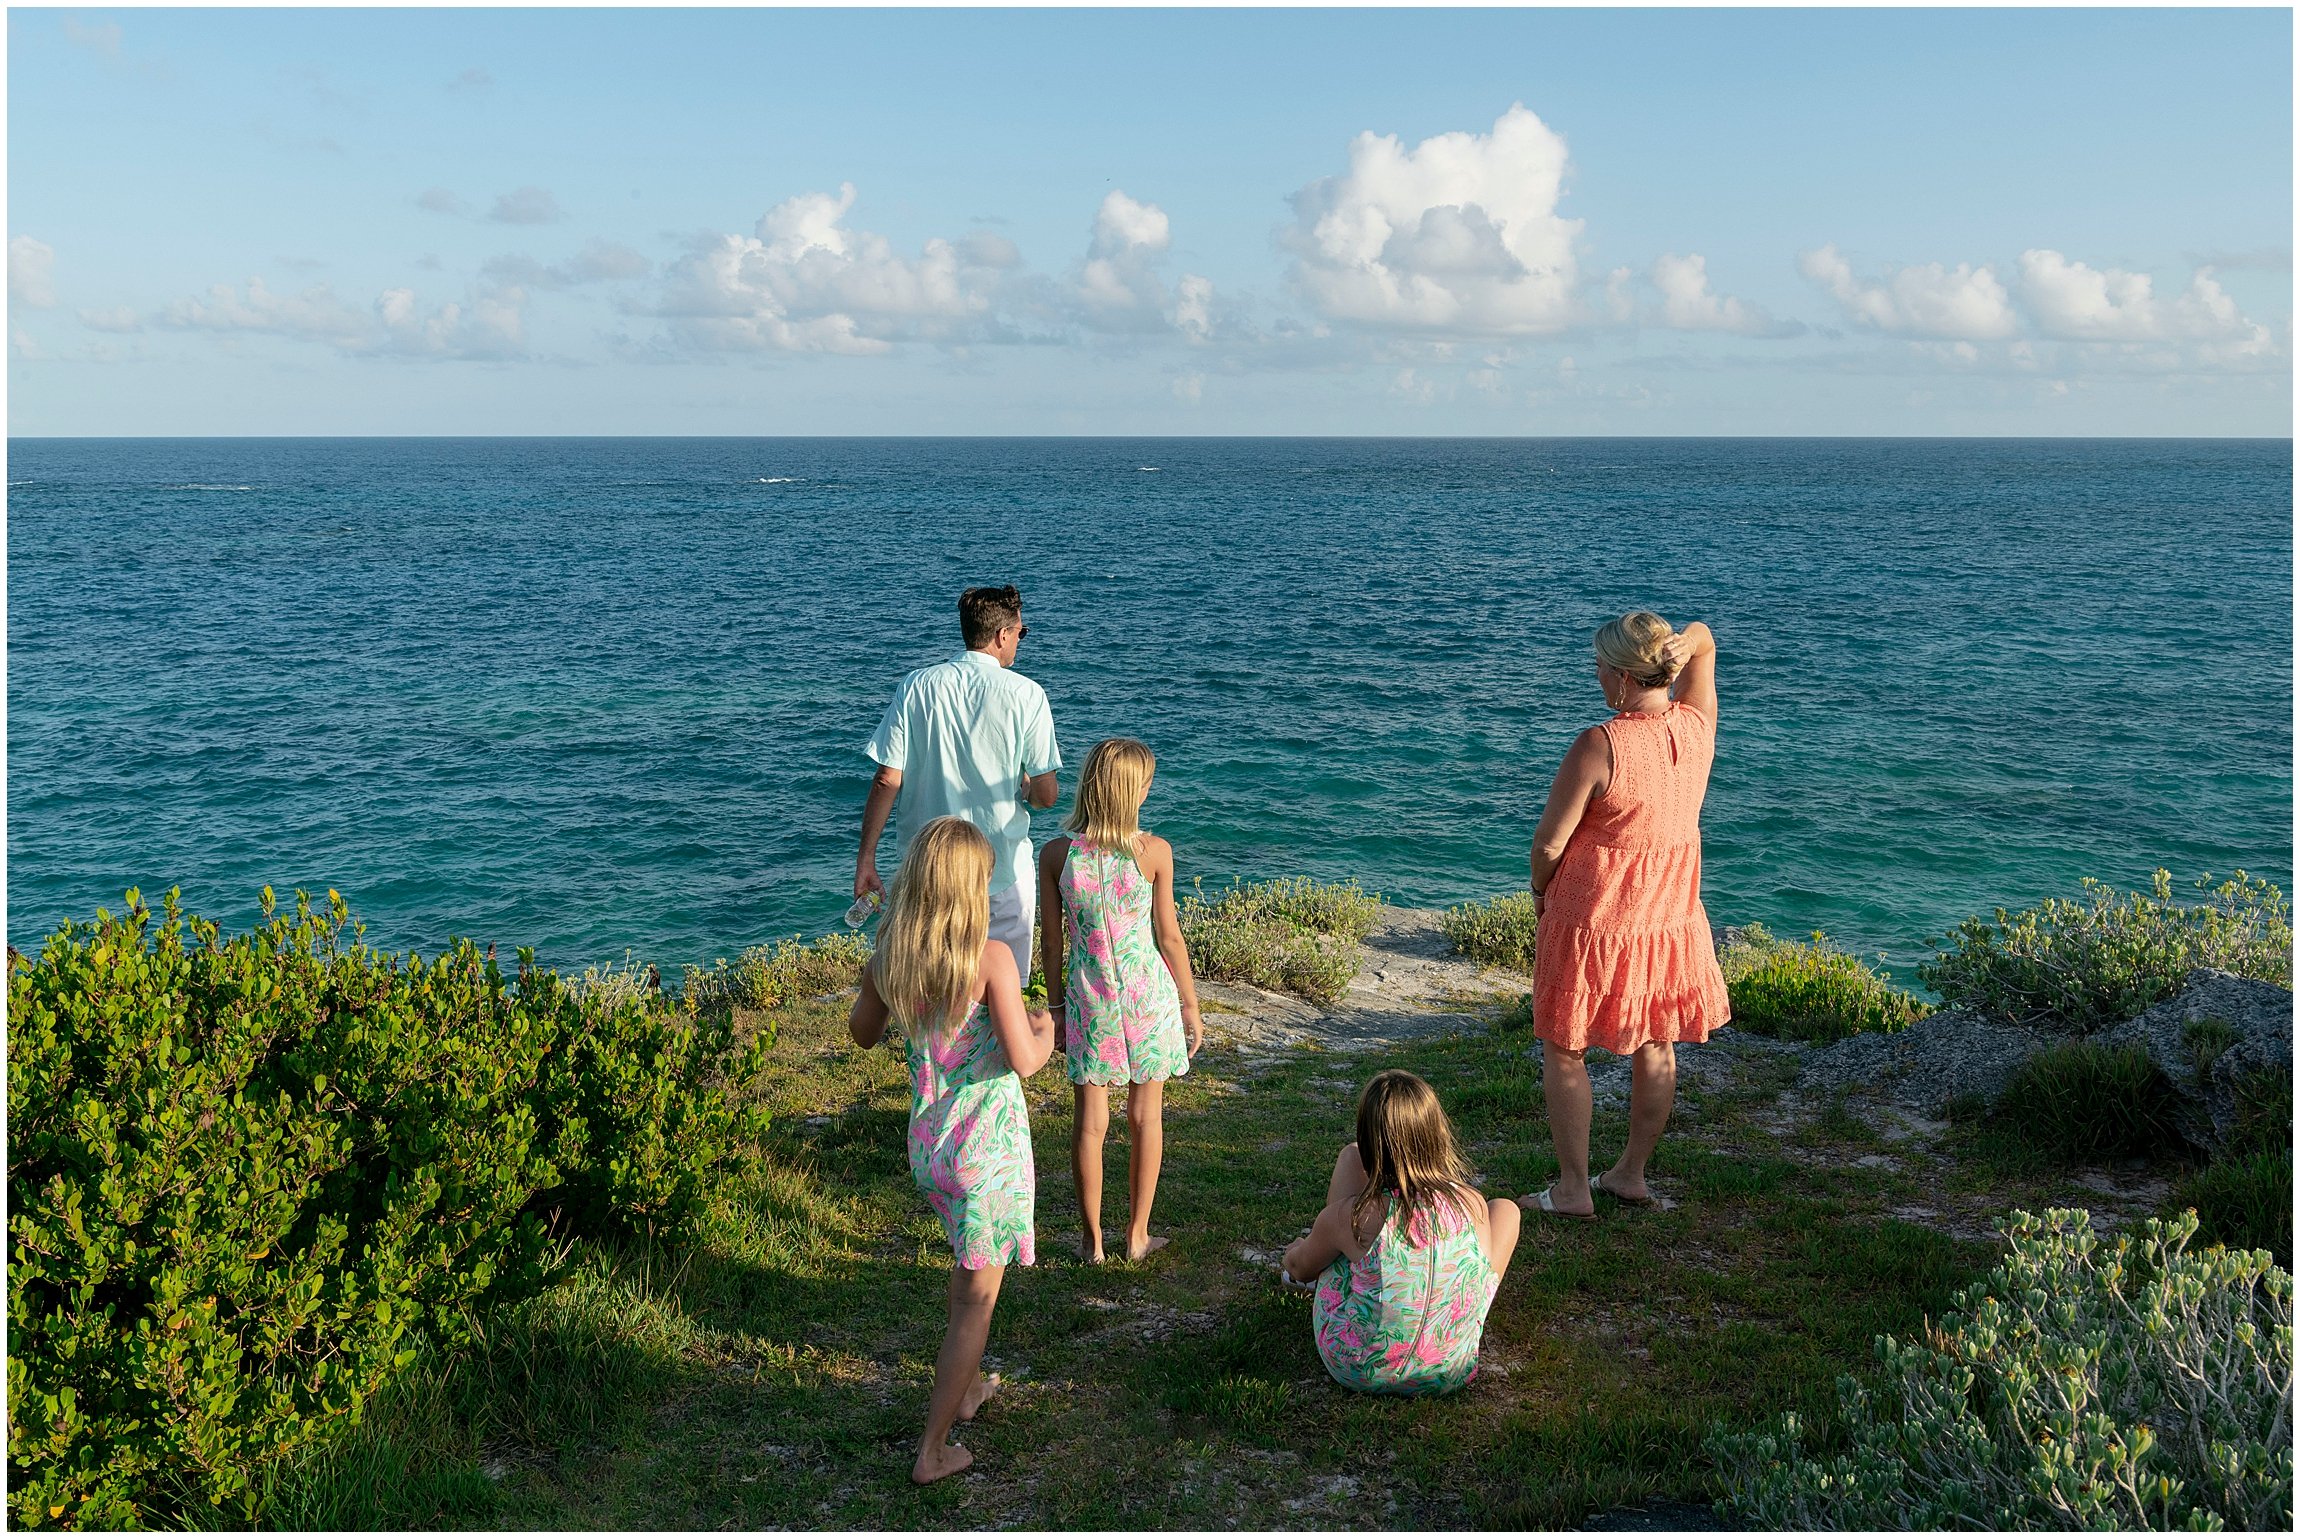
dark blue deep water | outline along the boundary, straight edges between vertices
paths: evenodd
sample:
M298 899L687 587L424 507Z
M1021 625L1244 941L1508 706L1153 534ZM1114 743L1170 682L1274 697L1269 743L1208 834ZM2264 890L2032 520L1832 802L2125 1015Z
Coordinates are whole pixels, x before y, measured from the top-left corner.
M636 953L672 965L835 924L847 899L870 730L901 672L957 651L954 595L971 582L1017 581L1030 627L1019 665L1047 687L1070 766L1102 735L1140 735L1161 757L1147 820L1175 841L1186 876L1352 875L1400 902L1443 904L1515 887L1553 767L1574 732L1603 713L1588 661L1593 627L1631 606L1710 622L1722 641L1720 751L1706 811L1706 897L1715 918L1831 937L1904 967L1963 915L2073 891L2087 874L2127 885L2243 866L2289 888L2292 863L2292 467L2289 441L456 440L12 441L7 499L7 936L20 948L136 885L243 928L262 888L340 888L380 944L429 949L463 933L574 966Z

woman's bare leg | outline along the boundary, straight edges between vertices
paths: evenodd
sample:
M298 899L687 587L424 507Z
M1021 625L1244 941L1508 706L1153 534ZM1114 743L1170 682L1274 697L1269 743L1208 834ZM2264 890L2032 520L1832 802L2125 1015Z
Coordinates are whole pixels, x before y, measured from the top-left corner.
M998 1386L996 1376L986 1379L979 1373L992 1315L1003 1275L1003 1266L994 1265L975 1269L954 1267L949 1290L949 1324L938 1358L926 1426L911 1478L922 1485L959 1472L974 1462L969 1451L948 1441L954 1424L970 1417Z
M1543 1089L1554 1149L1561 1171L1551 1190L1551 1199L1558 1212L1587 1215L1595 1210L1588 1180L1588 1154L1592 1112L1592 1093L1583 1053L1543 1042Z
M1094 1263L1103 1260L1103 1242L1100 1218L1103 1178L1103 1148L1109 1121L1107 1090L1100 1085L1074 1085L1073 1171L1081 1213L1082 1237L1082 1259Z
M1603 1177L1604 1188L1632 1200L1648 1196L1644 1169L1665 1129L1673 1107L1676 1072L1673 1043L1648 1043L1633 1054L1629 1139L1619 1160Z
M1135 1260L1167 1245L1167 1239L1149 1234L1150 1215L1162 1160L1162 1082L1152 1081L1130 1085L1127 1106L1129 1129L1129 1223L1126 1248L1127 1259Z

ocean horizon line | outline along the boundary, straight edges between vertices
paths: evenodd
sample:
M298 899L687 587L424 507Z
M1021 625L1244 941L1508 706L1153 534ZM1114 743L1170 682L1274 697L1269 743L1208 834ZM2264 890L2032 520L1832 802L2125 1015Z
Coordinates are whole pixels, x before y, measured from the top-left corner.
M1906 443L2293 443L2293 435L2223 434L1569 434L1529 435L1423 434L840 433L678 434L626 433L371 433L88 434L9 434L7 443L386 442L921 442L1424 443Z

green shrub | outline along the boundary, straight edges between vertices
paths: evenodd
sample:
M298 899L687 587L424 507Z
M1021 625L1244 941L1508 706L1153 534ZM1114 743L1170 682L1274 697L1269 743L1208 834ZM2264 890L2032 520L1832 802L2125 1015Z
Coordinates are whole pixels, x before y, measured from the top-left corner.
M2112 1050L2092 1041L2076 1041L2043 1049L2024 1062L2009 1081L1996 1109L2001 1125L2032 1146L2065 1159L2161 1154L2184 1147L2173 1114L2175 1092L2139 1043Z
M721 958L710 970L689 966L684 979L684 998L690 1009L705 1014L727 1005L762 1011L854 986L872 951L867 937L853 932L823 936L809 942L796 935L746 950L731 964Z
M1534 965L1537 924L1534 896L1529 892L1507 894L1482 902L1465 903L1445 910L1439 927L1456 952L1483 964L1530 973Z
M1794 1414L1754 1434L1715 1430L1709 1440L1729 1514L1754 1529L2230 1528L2287 1531L2292 1527L2291 1277L2261 1253L2188 1248L2195 1220L2148 1221L2144 1235L2098 1246L2085 1212L2055 1210L2040 1218L2017 1212L2004 1228L2011 1254L1993 1275L1957 1296L1955 1311L1917 1342L1878 1338L1883 1382L1870 1390L1848 1375L1838 1382L1842 1427L1832 1439L1813 1438Z
M474 1305L539 1287L565 1251L544 1215L621 1228L674 1230L694 1208L701 1176L755 1129L721 1088L757 1062L733 1055L726 1028L673 1016L661 1002L590 1003L526 956L514 981L465 941L428 962L368 949L336 894L321 914L299 893L293 916L276 914L267 888L261 929L231 938L167 900L157 922L132 891L127 913L64 926L8 978L10 1520L21 1527L250 1523L259 1513L267 1468L348 1423L417 1351L419 1340L457 1341Z
M1826 1043L1864 1032L1895 1032L1930 1013L1929 1006L1853 956L1830 946L1818 930L1808 945L1775 939L1759 924L1737 928L1719 955L1736 1027L1778 1039Z
M1230 886L1210 901L1199 890L1183 897L1177 911L1194 970L1201 978L1237 982L1292 993L1323 1006L1337 1002L1354 978L1362 955L1362 943L1379 918L1380 897L1363 892L1355 883L1319 884L1304 877Z
M2177 992L2192 969L2208 967L2291 987L2292 941L2289 906L2278 889L2241 871L2217 888L2201 878L2202 902L2175 903L2169 872L2158 870L2150 893L2122 892L2086 878L2083 901L2055 899L2015 914L1999 908L1994 922L1967 918L1919 976L1947 1002L2017 1023L2088 1033L2133 1017Z

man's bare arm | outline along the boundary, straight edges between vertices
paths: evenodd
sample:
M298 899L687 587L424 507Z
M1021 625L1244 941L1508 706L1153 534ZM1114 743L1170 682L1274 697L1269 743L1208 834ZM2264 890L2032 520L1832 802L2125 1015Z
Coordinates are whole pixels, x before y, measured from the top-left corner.
M1025 798L1031 807L1039 809L1051 808L1058 798L1057 772L1049 771L1039 775L1027 777L1024 783Z
M859 899L866 893L885 891L874 861L876 848L896 801L903 779L900 769L880 765L873 779L865 803L853 891L853 895Z

